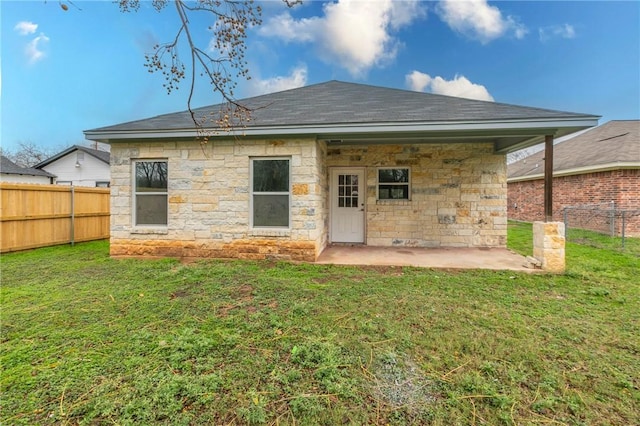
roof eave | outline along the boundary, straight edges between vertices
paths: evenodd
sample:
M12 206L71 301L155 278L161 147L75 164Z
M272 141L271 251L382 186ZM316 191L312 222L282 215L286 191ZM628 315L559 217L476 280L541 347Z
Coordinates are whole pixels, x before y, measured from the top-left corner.
M82 151L103 162L108 165L111 163L96 155L90 150L78 145L73 145L67 149L35 165L33 168L40 169L72 153L77 150Z
M472 132L482 132L486 134L494 134L498 137L516 134L526 136L525 140L518 144L519 149L523 143L528 146L537 143L540 136L551 133L560 136L597 125L599 116L578 116L574 117L542 119L525 119L441 122L419 122L353 123L243 127L226 132L209 129L200 130L191 128L164 130L107 130L96 129L83 132L87 139L105 143L139 139L176 139L195 138L204 134L211 138L235 136L277 136L310 135L328 139L334 138L363 137L370 135L411 135L438 134L443 137L456 137L456 134L467 136ZM497 146L496 150L504 151L513 149L511 145L506 146Z
M37 177L54 178L57 176L44 171L42 171L42 173L33 173L28 171L16 172L7 172L3 171L0 173L7 175L29 176ZM41 172L40 170L35 170L35 172Z
M553 177L559 177L584 174L589 173L603 172L617 170L640 169L640 162L614 162L598 165L593 165L573 168L555 171L553 173ZM507 183L544 179L544 173L538 173L538 174L510 177L507 179Z

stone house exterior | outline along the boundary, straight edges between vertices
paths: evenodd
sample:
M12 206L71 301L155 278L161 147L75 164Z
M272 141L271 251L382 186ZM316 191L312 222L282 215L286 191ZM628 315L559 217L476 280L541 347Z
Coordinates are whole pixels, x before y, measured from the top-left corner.
M334 81L247 99L238 102L252 111L251 121L229 132L212 133L206 144L197 139L198 132L186 111L84 132L88 139L111 144L111 255L116 256L149 256L202 257L314 261L328 244L357 244L404 247L506 247L507 211L506 152L536 143L549 134L562 136L597 124L597 116L508 105ZM220 110L220 105L194 110L203 117Z
M604 210L613 207L617 210L625 210L629 212L626 218L625 234L629 236L640 236L640 120L614 120L606 123L556 145L554 149L553 209L555 220L562 221L564 208L572 206L599 207ZM529 221L543 220L544 160L544 152L538 152L508 166L508 215L510 219ZM607 222L609 214L603 212L603 220L594 219L580 226L590 229L609 233L611 223ZM622 222L619 218L614 221L615 232L620 234ZM575 218L576 222L581 218Z

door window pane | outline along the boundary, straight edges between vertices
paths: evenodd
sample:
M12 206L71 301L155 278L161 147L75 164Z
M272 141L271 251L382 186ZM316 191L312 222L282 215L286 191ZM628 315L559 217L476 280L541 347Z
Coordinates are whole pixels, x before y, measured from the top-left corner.
M357 208L358 206L358 175L344 175L342 174L338 176L338 207Z

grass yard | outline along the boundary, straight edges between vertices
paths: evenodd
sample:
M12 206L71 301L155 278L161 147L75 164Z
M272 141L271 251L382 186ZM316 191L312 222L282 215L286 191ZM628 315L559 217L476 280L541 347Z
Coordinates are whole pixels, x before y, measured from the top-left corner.
M634 255L640 257L640 238L632 238L626 237L624 240L620 237L612 237L609 235L581 229L572 228L568 230L568 241L583 245L599 248L609 249L615 251L624 251Z
M236 424L324 425L345 424L522 425L640 425L640 258L632 254L567 244L568 273L560 276L483 271L447 271L410 268L371 268L265 262L213 261L185 264L172 260L110 260L106 241L2 255L1 264L2 283L1 424L105 424ZM510 224L510 247L527 255L531 250L531 226L526 224Z

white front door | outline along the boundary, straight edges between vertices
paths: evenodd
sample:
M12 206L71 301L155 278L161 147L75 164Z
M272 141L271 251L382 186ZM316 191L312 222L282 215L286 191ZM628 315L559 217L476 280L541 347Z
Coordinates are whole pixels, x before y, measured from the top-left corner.
M356 243L364 243L365 193L364 168L336 168L332 169L331 180L331 242Z

